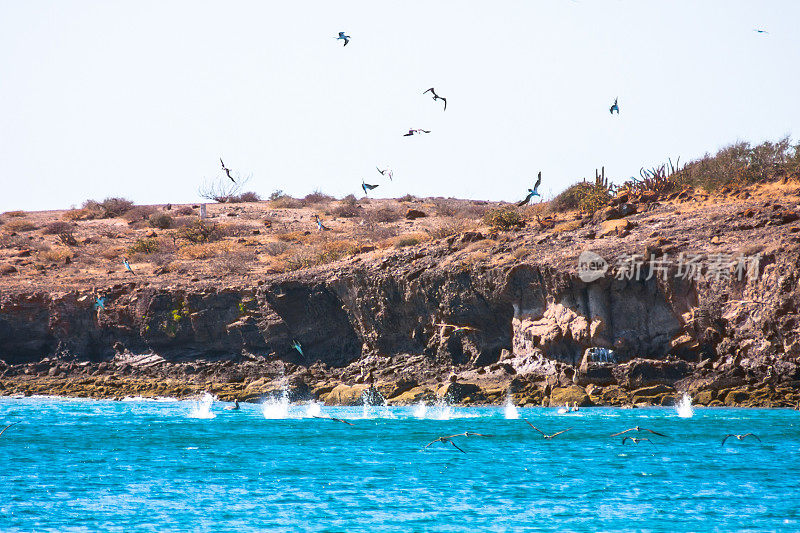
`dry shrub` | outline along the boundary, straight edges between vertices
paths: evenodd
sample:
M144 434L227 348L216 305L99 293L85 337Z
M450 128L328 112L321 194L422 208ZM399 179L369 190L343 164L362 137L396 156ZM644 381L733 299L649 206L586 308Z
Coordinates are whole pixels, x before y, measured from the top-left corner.
M28 220L24 219L15 219L7 222L0 227L0 229L6 233L13 233L30 231L34 230L38 228L34 223Z
M238 223L223 223L218 226L218 229L223 237L242 237L252 235L253 228L250 225Z
M242 275L248 273L255 258L253 253L242 251L236 251L231 253L227 253L214 259L212 263L215 271L219 272Z
M491 207L487 202L476 201L478 202L469 202L469 203L460 205L456 215L462 218L475 219L482 219Z
M418 202L419 200L416 196L409 194L407 194L402 197L398 199L398 201L403 202Z
M174 209L173 208L173 212L175 215L182 216L186 216L193 215L195 214L195 210L190 206L186 205L187 206L181 206Z
M431 238L425 233L410 233L398 237L394 242L394 247L401 248L409 246L413 246L427 241Z
M74 254L72 250L67 247L59 246L46 250L40 251L38 255L39 260L45 262L63 263L67 261L67 259L72 260Z
M175 238L182 239L197 244L214 242L222 239L223 235L217 224L210 223L200 220L194 220L193 222L179 229Z
M228 203L236 203L257 202L261 201L261 197L257 193L250 191L238 195L232 196L227 199Z
M212 242L210 243L192 244L183 246L178 249L178 256L187 259L208 259L220 256L220 255L233 253L237 251L235 246L227 242Z
M278 256L286 252L289 248L289 244L285 242L279 242L269 242L264 245L264 253L270 256Z
M101 203L94 200L88 200L83 203L82 208L89 215L88 218L116 218L121 216L131 210L134 206L133 202L123 198L113 197L104 199Z
M155 228L162 229L168 229L172 226L173 222L173 218L169 215L163 212L151 214L148 219L148 225Z
M373 210L366 211L362 216L363 219L368 222L379 223L390 223L395 222L402 217L401 211L399 209L388 206L384 206Z
M290 256L285 259L285 263L288 270L296 270L329 263L342 259L344 257L357 253L358 249L357 243L351 240L337 240L327 242L315 247L305 247L298 250L295 254Z
M609 203L611 196L607 188L594 183L585 182L581 182L572 185L565 190L548 203L549 210L554 213L577 209L591 214Z
M433 202L434 213L438 216L443 217L453 217L457 215L459 208L457 200L449 199L435 198Z
M456 220L445 220L441 221L432 228L427 231L432 239L441 239L449 237L453 235L461 233L468 230L469 226L462 220Z
M334 216L345 218L353 218L359 216L361 209L354 195L350 194L341 200L336 207L333 208L331 212Z
M153 254L160 251L162 247L162 240L155 238L147 238L143 239L138 239L126 249L127 254Z
M122 218L127 221L132 223L146 221L153 215L158 212L158 209L152 206L137 206L131 208L122 215Z
M124 256L125 249L117 246L118 247L106 247L102 249L98 254L105 259L110 260L114 260L119 259L123 254Z
M273 200L270 200L270 206L275 208L294 209L300 208L304 206L304 202L302 200L296 199L290 196L283 195Z
M3 215L7 217L14 218L24 217L26 216L26 212L19 210L15 210L17 211L11 211L3 213Z
M71 210L64 212L61 216L62 219L69 221L77 221L88 220L96 218L96 213L88 209L71 209Z
M22 249L26 249L31 248L32 244L28 239L18 235L6 235L0 234L0 249L9 249L13 248Z
M517 207L513 205L497 207L489 211L484 216L483 221L493 229L506 231L515 228L524 226L524 220L522 215Z
M43 228L42 233L48 235L70 234L74 233L75 228L74 225L67 222L61 221L56 221L48 224Z
M307 239L305 238L309 237L302 232L295 231L293 232L288 232L275 234L275 238L283 242L300 242Z
M305 196L302 200L303 206L309 206L317 204L327 203L335 200L335 198L322 192L316 189L315 191Z
M396 227L379 225L371 222L368 222L363 225L359 225L355 232L354 232L357 237L368 242L376 242L394 237L398 235L399 231Z

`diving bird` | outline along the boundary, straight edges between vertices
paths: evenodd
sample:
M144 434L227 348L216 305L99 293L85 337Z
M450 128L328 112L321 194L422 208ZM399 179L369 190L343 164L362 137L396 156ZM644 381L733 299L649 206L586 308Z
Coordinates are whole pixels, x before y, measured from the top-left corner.
M293 348L298 351L301 355L304 355L300 344L298 341L294 340L292 343L292 348Z
M342 423L352 426L354 426L354 424L348 421L330 416L324 416L312 415L313 418L322 419L326 419L339 422Z
M613 114L615 110L616 111L618 115L619 113L618 98L615 98L614 104L610 107L610 113Z
M411 136L417 133L430 133L430 130L416 129L409 129L408 133L407 133L402 136Z
M4 427L2 431L0 431L0 436L8 429L13 426L19 423L20 422L15 422Z
M541 183L542 175L541 171L539 171L537 180L533 189L528 189L529 193L525 199L517 203L517 206L527 205L533 196L541 196L538 192L538 188Z
M482 434L470 432L464 432L464 433L447 436L438 437L423 447L424 450L436 442L449 443L457 449L463 453L467 453L455 444L452 440L455 437L463 436L468 437L473 436L488 437L492 437L492 435Z
M368 184L362 181L362 188L364 191L365 195L369 196L368 195L368 190L372 190L379 186L378 184L372 185L373 184Z
M742 435L736 434L727 434L725 438L723 440L721 444L721 446L723 446L727 439L731 437L734 437L738 440L742 440L746 437L751 436L755 438L760 442L761 442L760 438L756 435L752 433L747 433Z
M339 32L338 37L335 38L338 40L344 40L344 45L342 46L346 46L349 42L350 38L350 36L346 36L344 32Z
M128 271L132 274L135 275L135 273L132 269L126 257L123 257L122 261L125 268Z
M331 229L323 225L318 215L314 214L313 216L312 214L312 219L314 219L317 225L319 231L328 231Z
M550 435L546 434L542 431L529 422L527 419L524 419L527 424L532 428L541 434L545 440L550 440L559 435L566 432L571 430L573 428L569 428Z
M388 168L383 170L377 167L376 168L380 174L384 176L388 176L388 177L391 181L393 177L393 173L392 170Z
M446 98L438 96L435 91L433 87L423 92L423 94L424 94L428 92L431 92L433 96L434 101L438 100L442 100L444 102L444 106L443 110L446 110L447 102Z
M639 438L627 436L622 439L622 444L624 445L626 441L627 440L631 440L634 444L638 444L639 442L646 441L652 444L652 441L648 438Z
M230 169L225 166L224 163L220 157L220 159L221 165L227 176L233 183L237 183L231 175L231 173Z
M667 437L666 435L654 431L649 429L643 428L637 425L637 426L633 427L617 433L610 435L611 437L618 436L631 431L635 431L639 432L642 431L646 431L652 434L658 435L663 437Z

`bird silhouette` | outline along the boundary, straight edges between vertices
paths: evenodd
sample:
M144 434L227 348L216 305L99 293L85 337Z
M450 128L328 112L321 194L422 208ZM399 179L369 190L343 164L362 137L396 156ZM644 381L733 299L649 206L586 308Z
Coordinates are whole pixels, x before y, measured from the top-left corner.
M648 438L640 438L627 436L622 439L622 444L624 445L626 441L627 440L631 440L634 444L638 444L639 442L646 441L652 444L652 441Z
M354 426L354 424L348 421L330 416L324 416L312 415L313 418L322 419L326 419L339 422L342 423L352 426Z
M380 185L376 184L375 185L366 183L362 181L362 189L363 189L366 196L368 196L368 190L372 190L378 187Z
M521 201L517 203L517 206L521 206L525 205L529 203L533 196L541 196L538 192L538 188L541 183L542 177L541 178L542 173L539 171L537 180L533 189L528 189L529 193L526 198Z
M346 46L349 43L350 37L343 32L339 32L338 37L335 38L338 40L344 40L344 45L342 46Z
M726 435L724 439L722 441L721 446L723 446L728 438L733 437L734 437L738 440L742 440L746 437L751 436L755 438L760 442L761 442L760 438L756 435L752 433L747 433L742 435L736 434L730 434Z
M122 261L124 266L127 271L134 275L136 275L134 271L132 269L127 259L128 258L123 257Z
M627 429L623 431L610 435L612 437L621 435L628 432L633 431L641 432L642 431L646 431L652 434L658 435L664 437L668 437L665 435L649 429L643 428L639 426L635 426L635 427Z
M300 344L298 341L294 340L292 343L292 348L293 348L299 352L300 354L304 356L301 345Z
M754 32L761 34L769 34L769 32L765 30L761 29L753 29Z
M613 104L610 108L610 113L613 114L615 110L616 111L618 115L619 113L618 98L615 98L615 100Z
M3 428L4 429L0 431L0 436L8 429L13 426L19 423L20 422L15 422L13 423L8 425Z
M421 133L430 133L430 130L416 129L409 129L408 133L407 133L402 136L413 136L414 134Z
M237 183L231 175L231 173L230 169L226 167L222 159L220 157L220 161L222 168L225 172L228 178L234 183Z
M541 434L545 440L550 440L559 435L566 432L571 430L573 428L569 428L550 435L546 434L542 431L529 422L527 419L524 419L527 424L532 428Z
M444 106L443 111L446 110L447 102L446 98L438 96L435 91L433 87L423 92L423 94L424 94L428 92L431 92L433 96L434 101L438 100L442 100L444 102Z
M393 172L392 170L388 168L383 170L377 167L376 168L380 174L384 176L388 176L388 177L391 181L393 177Z
M444 444L449 443L457 449L463 453L467 453L455 444L452 440L455 437L463 436L466 437L476 436L485 437L492 437L493 435L475 433L471 432L464 432L464 433L446 436L442 436L438 437L427 444L422 448L425 449L437 442L440 442Z

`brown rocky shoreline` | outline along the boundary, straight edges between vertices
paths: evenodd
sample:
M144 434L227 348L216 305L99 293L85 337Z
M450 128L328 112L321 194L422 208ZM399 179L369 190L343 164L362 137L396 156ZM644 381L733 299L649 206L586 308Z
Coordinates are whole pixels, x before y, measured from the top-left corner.
M55 280L47 287L40 278L2 278L0 285L0 396L38 394L118 399L127 396L190 398L207 391L224 400L258 401L285 389L293 400L318 400L341 406L383 400L392 405L445 400L457 405L502 404L510 396L517 405L670 405L687 393L698 406L795 407L800 401L800 191L791 181L786 187L752 191L745 199L700 199L686 194L652 207L634 203L610 207L589 218L574 212L559 224L533 225L500 232L481 229L396 249L366 250L328 264L275 274L183 277L155 272L126 279ZM754 276L736 277L733 270L686 280L670 265L663 276L627 278L611 270L588 282L577 271L578 255L588 249L612 264L624 255L671 256L695 252L708 259L720 256L759 256ZM613 361L603 362L586 355L589 348L614 352ZM105 308L96 311L97 296L105 297Z

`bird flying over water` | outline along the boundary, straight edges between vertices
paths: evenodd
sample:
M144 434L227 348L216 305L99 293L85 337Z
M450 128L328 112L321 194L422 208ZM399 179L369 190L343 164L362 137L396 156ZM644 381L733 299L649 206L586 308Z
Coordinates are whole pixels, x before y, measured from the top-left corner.
M615 437L613 436L618 436L631 431L635 431L639 432L642 431L646 431L652 434L658 435L664 437L668 437L665 435L649 429L643 428L639 426L635 426L635 427L627 429L623 431L611 435L609 436Z
M301 355L304 355L300 344L298 341L294 340L292 343L292 348L293 348L298 351Z
M365 195L369 196L368 195L368 190L372 190L379 186L378 184L372 185L374 184L369 184L365 183L362 179L362 188L364 191Z
M616 111L618 115L619 113L618 98L615 98L615 100L613 104L610 108L610 113L613 114L615 110Z
M646 441L652 444L652 441L648 438L639 438L627 436L622 439L622 444L624 445L626 441L627 440L631 440L634 444L638 444L639 442Z
M527 419L524 419L527 424L542 435L544 439L549 440L550 440L559 435L566 432L571 430L573 428L569 428L550 435L546 434L542 431L529 422Z
M225 165L221 158L220 159L221 165L227 176L233 183L237 183L231 175L231 171Z
M342 46L346 46L349 43L350 37L343 32L339 32L338 37L335 38L338 40L344 40L344 45Z
M122 261L125 268L128 271L132 274L135 275L135 273L132 269L127 259L128 258L123 257Z
M409 129L408 133L407 133L402 136L411 136L418 133L430 133L430 130L416 129Z
M8 429L13 426L19 423L20 422L15 422L13 423L8 425L3 428L4 429L0 431L0 436Z
M455 437L463 436L468 437L474 436L487 437L492 437L493 435L475 433L473 432L464 432L464 433L447 436L442 436L435 439L422 448L425 449L437 442L445 443L449 443L457 449L463 453L467 453L455 444L452 440Z
M352 426L354 426L354 424L348 421L330 416L324 416L312 415L313 418L322 419L326 419L343 423Z
M517 203L517 206L527 205L533 196L541 196L538 192L538 188L541 183L542 177L542 174L539 170L537 180L533 189L528 189L529 193L525 199Z
M444 106L443 110L446 110L447 102L446 98L438 96L435 91L433 87L432 87L422 93L424 94L430 92L432 93L434 101L438 100L442 100L444 102Z
M377 167L376 168L380 174L384 176L388 176L388 177L391 181L393 177L393 172L392 170L388 168L384 169L383 170Z
M747 433L742 435L736 434L728 434L723 440L721 444L722 447L724 445L726 440L731 437L735 437L738 440L742 440L746 437L751 436L755 438L760 442L761 442L760 438L756 435L752 433Z

